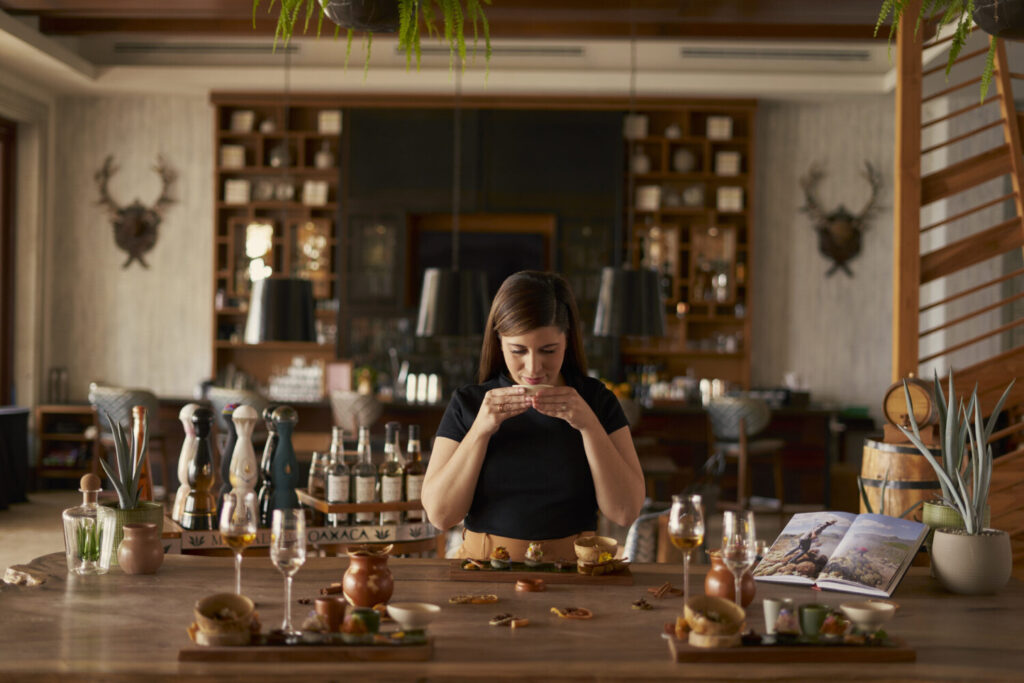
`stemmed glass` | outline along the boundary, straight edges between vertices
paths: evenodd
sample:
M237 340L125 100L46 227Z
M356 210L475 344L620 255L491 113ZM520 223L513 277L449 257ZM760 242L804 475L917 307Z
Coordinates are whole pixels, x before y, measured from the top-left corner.
M685 599L689 599L689 563L691 550L700 546L703 541L705 530L705 521L701 495L674 495L668 523L668 531L671 543L683 553L683 589Z
M301 509L276 509L273 511L270 553L272 561L285 577L285 614L281 628L284 633L294 635L298 633L292 625L291 610L291 600L292 578L305 561L306 551L305 512Z
M222 501L219 523L219 530L224 543L230 547L235 557L235 593L241 594L241 570L242 556L245 549L254 542L256 537L258 516L256 495L252 492L238 492L232 491L225 494Z
M736 512L726 511L723 518L723 540L721 554L724 563L733 574L735 578L735 601L737 605L741 605L741 593L742 577L745 571L755 563L757 550L757 542L753 512L749 511Z

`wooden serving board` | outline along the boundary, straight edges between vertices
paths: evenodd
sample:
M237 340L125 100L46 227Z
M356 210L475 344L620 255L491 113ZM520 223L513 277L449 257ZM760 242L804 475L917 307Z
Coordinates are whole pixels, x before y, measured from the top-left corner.
M811 645L748 645L730 648L696 648L685 641L673 637L667 638L671 656L675 662L691 663L799 663L892 662L916 662L916 652L899 639L890 639L891 645L855 645L833 644Z
M292 645L217 647L190 647L179 650L178 662L212 662L235 663L260 662L335 662L352 661L365 662L388 661L427 661L433 658L433 641L428 639L426 643L414 645Z
M542 579L549 584L581 584L634 585L634 579L628 567L614 573L595 576L580 574L575 569L562 571L551 569L526 569L525 564L521 570L517 565L505 570L487 569L465 570L460 567L465 560L452 560L449 567L449 579L455 581L478 582L514 582L521 579Z

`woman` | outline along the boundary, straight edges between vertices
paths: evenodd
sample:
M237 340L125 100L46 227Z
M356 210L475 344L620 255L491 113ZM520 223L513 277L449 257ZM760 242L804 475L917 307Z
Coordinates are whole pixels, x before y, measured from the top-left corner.
M432 523L443 530L465 521L466 532L459 557L487 558L498 545L507 548L512 560L521 561L530 542L541 541L546 558L574 558L573 539L596 528L597 509L616 524L628 526L639 512L644 496L644 480L626 419L615 396L598 380L587 376L577 308L568 283L558 274L524 271L507 277L492 302L481 350L479 383L456 390L438 429L420 497Z

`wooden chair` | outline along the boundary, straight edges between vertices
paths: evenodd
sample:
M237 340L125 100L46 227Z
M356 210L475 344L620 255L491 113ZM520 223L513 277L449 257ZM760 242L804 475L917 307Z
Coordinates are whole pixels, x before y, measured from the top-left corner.
M147 462L144 466L152 473L153 452L158 453L161 478L160 484L164 487L164 496L172 495L175 480L172 480L160 421L159 402L155 394L144 389L107 386L91 383L88 399L96 411L100 447L106 450L114 447L113 437L108 419L130 428L132 421L131 411L134 406L139 405L146 407L148 419L148 437Z
M712 400L707 406L713 438L712 451L713 457L736 461L736 501L718 501L719 508L739 510L750 509L751 487L750 463L758 461L771 463L773 472L774 495L778 500L777 513L784 518L785 501L782 453L785 441L772 438L754 439L770 422L772 412L765 401L751 397L723 397Z

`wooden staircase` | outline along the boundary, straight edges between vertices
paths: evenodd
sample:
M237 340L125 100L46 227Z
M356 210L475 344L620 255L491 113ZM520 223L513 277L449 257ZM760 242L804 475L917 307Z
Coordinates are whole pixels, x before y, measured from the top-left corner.
M991 491L992 527L1009 531L1013 543L1015 575L1024 579L1024 257L1024 160L1020 141L1024 115L1015 112L1012 82L1024 78L1024 73L1012 73L1001 40L997 46L994 82L984 102L978 99L987 36L976 30L947 80L945 73L949 37L933 36L925 41L912 20L902 21L897 38L894 276L892 380L912 374L931 380L934 371L942 378L953 368L957 388L968 393L976 384L984 413L989 413L1012 377L1018 380L1007 402L1007 423L992 436L996 452ZM911 1L904 16L917 17L919 1Z

